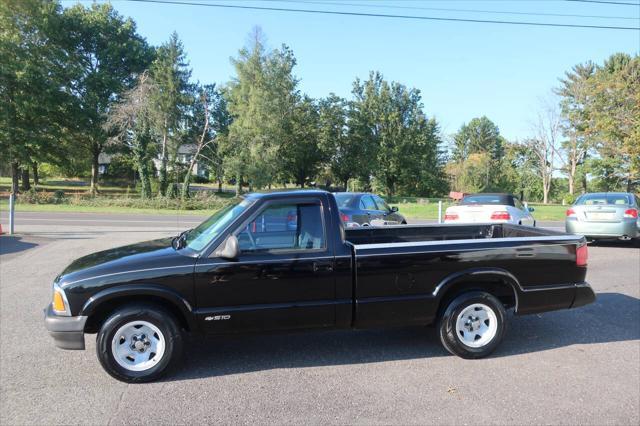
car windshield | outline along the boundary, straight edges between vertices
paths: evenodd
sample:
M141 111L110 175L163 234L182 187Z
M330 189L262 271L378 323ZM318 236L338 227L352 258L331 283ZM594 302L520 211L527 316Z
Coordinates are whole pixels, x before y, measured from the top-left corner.
M237 204L229 206L217 212L188 233L186 236L185 246L195 251L200 251L210 243L224 229L240 215L252 204L252 201L246 199Z
M503 195L473 195L467 196L463 198L460 204L465 205L492 205L512 205L509 201L507 196Z
M625 194L585 194L576 201L576 205L630 205L632 204L630 195Z
M351 194L335 194L335 198L339 208L344 208L348 206L354 198L357 195Z

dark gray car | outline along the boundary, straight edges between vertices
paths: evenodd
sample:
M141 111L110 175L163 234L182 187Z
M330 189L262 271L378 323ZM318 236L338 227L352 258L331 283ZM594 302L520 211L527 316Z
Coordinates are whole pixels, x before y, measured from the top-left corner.
M398 208L389 206L380 196L369 193L347 192L334 193L339 208L341 220L349 227L358 226L407 224L405 217L398 213Z

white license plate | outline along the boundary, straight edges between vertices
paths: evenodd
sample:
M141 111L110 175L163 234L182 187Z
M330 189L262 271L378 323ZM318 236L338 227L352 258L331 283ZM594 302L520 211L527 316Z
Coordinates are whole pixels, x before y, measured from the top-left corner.
M592 220L608 220L615 219L615 213L603 212L591 212L593 213L589 213L588 218Z

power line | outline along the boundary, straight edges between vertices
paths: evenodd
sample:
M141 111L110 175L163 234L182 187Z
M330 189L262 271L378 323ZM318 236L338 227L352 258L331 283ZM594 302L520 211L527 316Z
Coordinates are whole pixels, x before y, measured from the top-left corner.
M605 4L614 5L635 6L640 7L640 2L637 3L625 2L609 1L599 0L567 0L565 1L575 2L588 3Z
M636 17L620 16L586 15L554 13L532 12L499 11L495 10L463 9L440 8L411 6L405 6L382 4L333 2L327 1L303 0L268 0L266 1L293 3L300 4L312 4L338 6L372 7L376 8L399 9L421 10L458 12L484 13L514 15L537 16L568 17L581 18L616 19L633 20L637 21Z
M640 27L630 27L612 26L592 25L570 24L512 21L487 20L437 17L406 15L376 14L377 13L354 12L288 8L238 5L206 3L190 2L186 2L171 0L128 0L134 2L164 4L208 7L251 10L256 10L316 14L354 16L387 18L421 20L476 23L499 24L531 26L554 27L579 28L621 30L629 30L640 31Z

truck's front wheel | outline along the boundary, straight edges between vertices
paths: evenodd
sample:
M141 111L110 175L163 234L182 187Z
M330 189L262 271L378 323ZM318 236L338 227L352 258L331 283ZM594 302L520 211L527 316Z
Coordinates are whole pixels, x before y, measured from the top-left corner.
M458 296L449 303L441 316L438 327L440 339L444 347L452 354L469 359L482 358L492 353L502 340L506 327L506 312L501 302L491 294L480 291L473 291Z
M182 338L181 331L174 317L168 312L156 306L139 304L126 306L114 312L103 324L97 336L97 354L102 366L110 375L119 380L127 382L147 382L157 379L169 369L179 357L182 350Z

